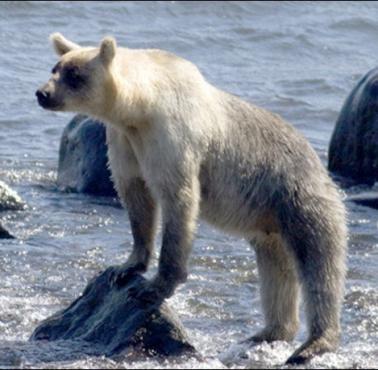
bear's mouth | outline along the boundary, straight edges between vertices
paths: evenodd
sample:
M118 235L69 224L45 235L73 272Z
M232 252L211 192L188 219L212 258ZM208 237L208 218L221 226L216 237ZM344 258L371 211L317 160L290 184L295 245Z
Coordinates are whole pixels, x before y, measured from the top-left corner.
M42 93L38 92L36 94L39 105L43 108L48 110L52 110L56 111L61 109L64 106L55 100L50 97L49 97Z
M47 105L45 106L41 105L44 109L52 111L61 111L63 109L63 105L59 104L49 104L51 105Z

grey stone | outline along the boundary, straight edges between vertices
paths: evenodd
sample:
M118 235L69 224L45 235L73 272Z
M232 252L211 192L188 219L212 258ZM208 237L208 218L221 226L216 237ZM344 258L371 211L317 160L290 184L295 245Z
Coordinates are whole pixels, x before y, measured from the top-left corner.
M331 140L329 150L329 160L328 167L331 172L344 178L353 180L354 183L360 183L371 185L378 180L378 67L367 73L357 84L346 99L338 118Z
M17 193L13 190L7 185L4 182L0 181L0 211L19 210L21 210L25 208L25 204Z
M8 186L4 182L0 181L0 211L8 211L21 210L25 208L25 204L17 193ZM0 223L0 239L7 239L14 238Z
M110 196L117 196L110 177L110 172L107 166L107 152L105 126L101 123L82 115L76 115L66 127L62 135L59 152L58 175L58 186L63 190L97 195Z
M40 324L31 336L31 340L46 340L50 341L65 340L83 341L94 344L92 349L99 355L112 356L136 351L144 355L177 356L196 353L194 348L189 342L182 325L176 316L164 302L144 302L129 295L129 289L137 289L143 286L145 279L139 275L133 275L117 284L113 283L113 277L118 267L110 267L92 280L88 285L81 296L77 299L67 308L57 313Z

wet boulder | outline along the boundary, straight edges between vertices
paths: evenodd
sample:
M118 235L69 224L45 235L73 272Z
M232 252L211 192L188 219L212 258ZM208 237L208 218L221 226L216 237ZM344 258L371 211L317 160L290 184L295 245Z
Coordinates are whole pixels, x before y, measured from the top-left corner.
M0 181L0 211L21 210L25 207L25 204L17 193L13 190L7 185L4 182Z
M113 283L113 276L118 267L110 267L92 280L88 285L81 296L74 301L69 307L57 313L40 324L31 336L32 341L40 340L51 341L66 340L90 343L92 354L110 356L126 354L141 355L176 356L195 353L194 348L189 342L182 325L174 313L165 302L151 302L147 303L135 298L129 293L130 289L134 290L142 287L145 280L142 276L136 274L117 284Z
M328 167L331 172L344 178L351 180L355 183L358 183L371 185L378 180L378 67L367 73L357 84L346 99L338 118L331 140L329 150L329 160Z
M0 181L0 211L4 211L21 210L25 208L25 204L17 193L8 186L4 182ZM0 239L4 239L13 238L13 237L0 223Z
M110 196L117 196L110 177L110 172L107 166L107 152L105 127L102 123L82 115L76 115L66 127L62 135L59 152L58 175L58 186L63 190L97 195Z

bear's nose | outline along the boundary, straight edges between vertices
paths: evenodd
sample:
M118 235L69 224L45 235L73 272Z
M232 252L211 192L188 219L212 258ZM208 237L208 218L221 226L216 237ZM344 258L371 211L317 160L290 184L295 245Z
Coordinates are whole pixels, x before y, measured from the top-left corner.
M39 90L36 91L36 95L39 103L42 105L48 101L50 97L50 93L44 90L39 89Z
M45 100L43 99L48 99L50 95L50 93L46 91L42 90L37 90L36 93L37 98L40 99Z

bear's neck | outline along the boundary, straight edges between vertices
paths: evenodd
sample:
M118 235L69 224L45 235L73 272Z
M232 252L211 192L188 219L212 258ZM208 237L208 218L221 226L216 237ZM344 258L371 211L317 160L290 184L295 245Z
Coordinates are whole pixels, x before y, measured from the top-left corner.
M128 130L130 128L136 128L144 126L150 122L150 118L153 116L152 112L152 104L143 96L137 96L134 94L125 94L119 93L112 98L115 99L102 110L103 114L101 114L100 120L101 120L124 131ZM126 90L117 90L121 92Z
M118 73L113 72L110 77L106 82L104 88L105 93L101 104L97 104L94 108L93 115L99 120L112 125L120 129L126 129L132 127L139 127L146 122L151 115L150 113L153 99L153 95L150 87L139 86Z

